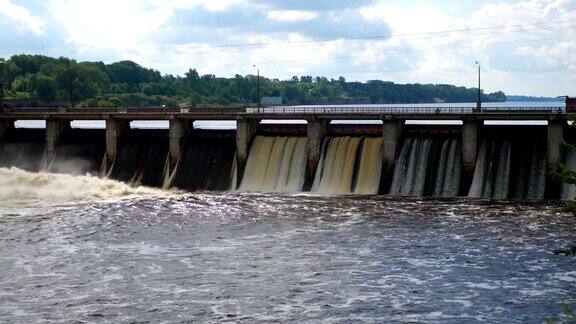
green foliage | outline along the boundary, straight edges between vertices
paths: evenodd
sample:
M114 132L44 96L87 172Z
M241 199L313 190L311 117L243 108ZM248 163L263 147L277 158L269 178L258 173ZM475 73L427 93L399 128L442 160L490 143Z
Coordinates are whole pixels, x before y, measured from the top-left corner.
M262 96L281 96L284 104L372 104L417 103L441 101L450 102L476 102L477 90L449 85L415 84L400 85L395 83L376 80L365 82L347 82L344 78L330 79L324 77L296 76L284 81L251 75L236 75L232 78L219 78L212 74L200 75L196 69L190 69L182 76L162 75L156 70L145 68L132 61L123 61L110 64L99 62L79 62L63 57L57 58L35 55L16 55L7 60L0 60L0 77L4 78L9 91L20 94L14 98L32 98L42 103L53 101L68 102L71 94L80 107L99 105L116 107L123 106L192 106L225 106L254 105L257 100L257 85L260 80ZM483 101L503 101L507 98L502 91L490 94L483 94Z
M53 78L43 75L39 75L31 79L31 89L35 95L37 97L47 102L55 100L58 90L58 86L56 82Z

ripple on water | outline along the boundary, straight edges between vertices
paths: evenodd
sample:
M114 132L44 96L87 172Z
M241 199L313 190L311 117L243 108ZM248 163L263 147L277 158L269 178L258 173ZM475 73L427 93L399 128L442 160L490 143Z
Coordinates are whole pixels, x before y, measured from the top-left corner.
M571 259L550 252L573 242L575 219L557 211L557 206L543 204L529 205L460 200L448 201L393 199L386 197L320 197L309 195L213 194L206 193L62 203L35 202L3 204L0 209L0 315L7 321L31 322L43 320L66 321L291 321L401 321L464 322L468 321L509 322L537 322L558 312L560 301L574 301L576 276Z

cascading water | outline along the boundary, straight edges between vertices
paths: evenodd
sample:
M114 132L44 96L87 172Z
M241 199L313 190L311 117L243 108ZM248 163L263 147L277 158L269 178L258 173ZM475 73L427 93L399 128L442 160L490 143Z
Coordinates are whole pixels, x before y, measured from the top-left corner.
M320 161L313 185L312 191L325 194L349 194L353 192L352 187L358 149L361 143L361 138L357 137L336 137L326 139L324 143L325 148L323 148L324 156Z
M432 138L408 137L404 141L396 163L391 186L390 194L402 196L424 196L447 197L457 196L460 186L461 167L460 150L460 141L454 138Z
M474 176L469 193L469 197L478 198L485 198L506 199L508 196L508 192L510 173L510 140L483 140L480 146L475 168Z
M383 138L341 137L333 137L325 139L322 150L322 154L315 177L312 191L324 194L377 194L379 189L382 167L382 153Z
M257 136L254 140L250 151L241 185L239 190L246 191L275 192L297 192L301 191L304 184L308 149L307 139L303 137L273 137Z
M543 200L545 192L546 158L545 143L536 139L528 141L503 139L485 139L481 143L473 179L468 197L481 198Z
M382 169L383 147L383 138L365 138L363 141L361 158L355 187L354 194L377 194L379 189Z
M561 195L561 200L567 201L570 200L576 199L576 185L572 184L568 184L564 183L562 186ZM572 151L568 151L567 154L565 164L572 170L576 170L576 152Z

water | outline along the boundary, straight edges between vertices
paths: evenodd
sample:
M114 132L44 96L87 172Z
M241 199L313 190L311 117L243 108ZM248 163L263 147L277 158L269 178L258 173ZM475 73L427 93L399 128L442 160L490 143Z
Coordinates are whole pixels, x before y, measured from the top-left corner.
M397 159L391 186L390 194L401 196L422 196L445 197L454 197L458 195L459 191L462 166L460 156L461 145L459 139L455 138L413 137L407 137L403 142Z
M150 189L139 191L121 191L122 184L107 180L57 175L100 185L101 192L75 196L47 197L40 188L35 196L14 196L10 190L0 191L0 316L5 322L34 322L43 321L130 322L135 321L168 322L189 321L202 322L236 321L245 322L347 322L352 320L370 322L466 322L477 321L511 323L541 322L545 317L558 314L561 302L574 303L576 294L574 258L554 255L553 250L573 243L576 218L560 213L554 205L497 204L466 200L441 201L379 197L320 197L305 195L207 194L179 194ZM24 185L47 184L55 180L36 179L37 175L19 172L18 182ZM4 170L0 175L0 187L7 189L4 182L14 174Z

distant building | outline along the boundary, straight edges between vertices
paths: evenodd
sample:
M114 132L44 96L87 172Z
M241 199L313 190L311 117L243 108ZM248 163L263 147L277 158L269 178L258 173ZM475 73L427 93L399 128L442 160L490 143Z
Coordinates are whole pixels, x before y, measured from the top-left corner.
M262 106L278 106L282 105L282 97L278 96L279 97L262 97L261 102Z
M566 111L572 113L576 113L576 98L572 98L567 96L566 99Z

